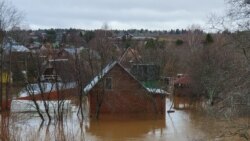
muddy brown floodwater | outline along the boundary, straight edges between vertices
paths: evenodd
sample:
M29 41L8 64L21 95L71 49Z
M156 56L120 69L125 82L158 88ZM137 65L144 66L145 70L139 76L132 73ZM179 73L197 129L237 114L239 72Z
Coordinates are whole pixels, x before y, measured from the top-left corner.
M38 116L34 113L17 113L1 114L1 125L0 136L1 140L7 140L24 141L28 140L32 141L34 140L51 141L61 141L65 140L74 141L82 140L89 141L205 141L209 140L214 141L228 141L244 141L248 138L241 133L249 132L249 117L235 120L233 122L209 117L201 112L188 109L182 110L179 108L175 112L161 117L156 117L141 115L122 116L114 115L103 115L100 120L89 119L87 118L82 122L76 117L76 110L68 114L63 123L57 122L53 122L49 124L46 122L42 124ZM171 103L167 98L167 109L170 107ZM180 102L181 107L187 107ZM244 130L244 126L248 128L248 130ZM238 134L232 134L234 133L240 133Z

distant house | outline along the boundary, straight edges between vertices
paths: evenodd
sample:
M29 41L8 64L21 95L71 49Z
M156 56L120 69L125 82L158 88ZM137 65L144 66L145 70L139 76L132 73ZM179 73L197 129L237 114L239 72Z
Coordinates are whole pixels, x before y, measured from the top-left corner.
M40 70L43 72L39 79L38 83L33 83L27 84L19 94L18 100L32 100L33 98L39 101L40 100L57 100L64 99L62 100L69 99L77 95L76 88L77 86L75 80L74 73L74 69L71 68L73 68L72 63L69 62L68 59L50 59L52 60L48 60L46 65Z
M31 44L30 44L28 48L29 48L29 50L33 53L39 52L40 49L42 45L40 42L35 42Z
M190 76L181 74L179 74L174 82L174 95L177 96L190 96L192 93L190 86L191 80Z
M156 40L156 37L147 36L141 35L143 36L134 36L133 34L127 33L125 33L121 36L116 37L116 38L121 40L126 39L130 39L140 41L145 41L150 39L155 40Z
M122 114L133 113L165 113L165 98L168 92L158 89L152 89L144 87L139 81L135 79L135 77L128 72L121 64L117 62L112 62L114 63L109 64L84 88L85 93L88 93L89 102L90 104L90 115L94 115L97 113L103 114L110 113L118 113Z
M121 57L120 56L119 63L127 69L129 70L134 65L132 64L137 64L142 62L141 60L141 56L139 54L137 50L130 47L126 49Z
M74 64L73 64L67 59L50 59L52 60L48 60L46 65L43 71L43 73L41 77L40 76L40 80L45 81L58 81L67 82L71 82L75 81L74 73L74 69L71 68L74 68Z
M51 67L47 67L49 68L46 68L44 72L43 73L43 74L40 79L43 81L51 81L56 80L57 81L61 81L61 78L57 73L55 69L56 68Z
M19 97L16 98L16 100L35 100L39 101L44 100L48 101L59 100L68 100L76 96L76 83L74 82L63 83L61 82L52 83L48 82L40 82L42 83L37 83L27 84L19 93Z
M9 41L5 41L4 44L3 49L6 54L9 54L10 52L14 53L12 52L19 53L26 53L31 51L26 47L22 45L20 45L14 41L14 40L10 38L10 39L7 40Z
M78 48L66 48L62 49L64 50L68 53L73 56L75 56L76 53L77 55L80 54L81 51L85 49L84 47L80 47Z
M58 56L64 56L69 57L67 58L73 57L73 58L77 56L75 55L79 56L77 55L81 55L79 54L86 48L82 47L77 48L73 47L69 47L71 48L65 48L61 49L58 53Z

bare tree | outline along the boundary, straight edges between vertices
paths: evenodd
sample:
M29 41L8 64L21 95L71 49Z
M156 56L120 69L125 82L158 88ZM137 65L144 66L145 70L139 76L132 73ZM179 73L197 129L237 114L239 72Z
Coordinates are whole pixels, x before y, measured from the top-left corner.
M250 28L250 4L249 0L228 0L229 8L227 14L228 18L230 18L230 21L234 23L233 24L237 25L238 29L245 30L249 30Z
M221 83L223 85L219 94L222 100L216 107L217 107L215 111L226 116L228 118L235 116L242 116L249 117L249 108L247 104L239 106L237 105L238 101L246 101L249 97L249 90L250 80L249 82L250 74L250 48L249 44L250 32L249 33L250 25L250 0L226 0L227 8L226 15L219 16L215 15L210 19L210 23L213 29L220 32L223 31L221 35L226 39L225 47L226 45L226 51L230 50L230 54L233 59L229 60L230 64L228 64L227 71L223 74L229 74L227 81ZM243 134L238 131L249 131L249 122L246 126L238 125L232 125L233 129L229 126L233 123L229 123L228 129L232 131L231 132L233 136L237 135L242 134L242 137L249 137L249 134L247 132ZM218 65L218 68L215 68L217 72L218 70L222 67ZM236 128L240 129L235 132ZM221 77L219 76L216 80L217 80Z
M192 87L195 93L200 96L204 96L208 98L210 102L212 106L217 98L217 101L220 93L222 99L224 94L225 90L231 87L234 79L237 78L238 75L235 74L235 72L238 68L236 62L237 61L235 55L232 50L227 47L224 47L214 44L210 46L205 46L197 52L192 54L190 69L190 73L193 80L193 84Z
M14 27L17 27L20 23L22 19L22 13L15 8L14 6L9 3L8 3L5 1L1 0L0 3L0 12L1 10L0 17L0 28L2 31L6 31L9 30Z
M250 70L250 49L249 44L250 44L249 40L250 34L250 4L249 0L228 0L229 8L229 9L227 12L227 17L232 24L236 25L236 30L238 30L237 34L234 34L233 37L235 46L241 49L242 49L243 54L247 60L248 62L248 67Z
M3 79L4 65L6 61L5 55L3 49L4 45L4 41L7 39L8 35L8 30L9 30L13 27L18 25L21 22L22 16L21 12L20 12L13 6L11 4L1 0L0 3L0 48L1 48L0 52L1 58L0 67L0 77L1 81L0 86L0 101L1 111L7 109L7 106L4 106L3 108L3 98L5 98L4 102L6 103L4 105L6 105L8 104L8 98L10 94L10 87L11 80L10 82L11 68L11 47L9 53L10 57L6 59L9 61L9 66L7 72L9 73L7 74L8 78L6 82L6 90L4 93L3 86ZM2 96L5 95L4 97Z
M70 99L71 94L71 90L73 91L74 87L74 83L70 81L70 78L72 73L67 70L69 69L61 69L70 63L61 62L56 60L56 53L50 54L49 60L41 58L41 54L38 52L34 53L31 53L30 57L30 61L28 63L28 74L29 78L25 80L26 84L26 90L23 97L20 97L20 99L28 100L32 101L35 108L42 121L46 120L46 116L50 122L52 120L63 121L65 115L67 110L66 107L69 108L66 100ZM49 75L43 74L48 67L53 69L52 74L47 74ZM45 117L43 113L47 114ZM52 52L56 52L53 49ZM42 55L48 55L47 53ZM71 67L68 65L69 68L73 68Z
M84 76L85 78L85 80L89 80L94 78L94 77L99 75L102 69L108 64L109 64L114 61L118 58L117 53L116 47L111 40L112 34L112 32L108 30L108 28L107 24L104 24L103 29L97 30L95 31L94 38L93 38L89 41L88 42L88 48L86 53L85 53L81 59L81 62L85 62L85 67L86 65L90 67L88 67L82 68L86 71L83 72L86 72ZM99 119L99 114L101 106L102 106L103 100L105 96L105 88L104 81L102 81L100 85L100 86L102 90L97 93L96 94L96 102L97 104L95 118ZM82 98L81 93L85 93L83 90L80 94L81 98L79 99L82 100ZM81 76L77 78L82 78L82 76ZM80 66L79 63L76 65ZM79 75L81 73L78 73L78 77ZM81 82L83 79L80 81L77 82ZM85 84L86 86L86 81ZM82 90L84 89L79 89Z
M198 48L202 46L203 32L200 26L198 25L190 25L192 26L188 27L188 30L186 34L185 35L186 40L189 48L190 48L192 52L196 51L197 49Z
M209 25L210 23L212 29L214 29L219 32L224 31L234 31L232 32L234 33L227 37L231 38L227 41L231 44L237 48L242 50L242 54L246 59L248 61L248 65L247 66L249 70L250 64L250 50L249 43L250 31L249 33L250 27L250 4L249 0L226 0L226 5L227 3L228 8L226 12L226 15L217 15L215 14L211 15L210 19L209 20Z

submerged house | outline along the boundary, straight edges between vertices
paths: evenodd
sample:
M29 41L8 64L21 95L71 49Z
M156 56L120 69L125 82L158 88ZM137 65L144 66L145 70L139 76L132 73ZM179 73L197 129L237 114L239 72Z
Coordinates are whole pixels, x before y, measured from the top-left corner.
M90 109L90 115L102 114L113 113L125 114L130 113L150 113L154 114L157 113L161 114L165 113L165 97L167 96L167 92L163 90L159 89L147 88L144 86L118 62L114 62L108 65L83 89L88 94Z
M52 82L54 83L48 82L39 82L41 83L37 83L27 84L19 93L19 97L15 98L18 100L38 100L36 101L45 100L49 100L47 101L56 100L66 100L70 99L75 96L77 96L76 91L76 82L70 82L66 83L60 82Z
M192 91L190 87L191 81L191 80L190 76L181 74L179 74L174 82L174 95L177 96L190 96L192 95Z
M41 112L45 112L46 108L44 104L46 103L50 110L52 113L54 109L60 107L66 109L67 109L71 108L70 101L70 100L76 96L77 96L77 93L75 88L77 83L73 82L66 83L58 82L52 82L54 83L48 82L41 82L39 83L27 84L19 93L19 97L15 98L10 101L10 110L13 112L26 112L37 111L36 106L36 104L38 105ZM34 101L37 101L35 105Z
M61 100L70 99L78 94L76 89L77 85L75 81L71 63L66 59L55 59L53 60L48 60L48 63L44 69L42 75L37 79L36 83L30 83L25 86L19 93L19 97L15 99L22 100L34 100L32 99L39 100Z

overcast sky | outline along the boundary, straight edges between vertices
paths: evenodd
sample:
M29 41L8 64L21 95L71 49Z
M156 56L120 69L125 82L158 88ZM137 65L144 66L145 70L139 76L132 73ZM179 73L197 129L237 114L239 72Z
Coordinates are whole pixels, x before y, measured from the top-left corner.
M140 28L155 30L168 30L172 28L186 28L193 24L199 24L203 26L206 24L209 13L223 13L224 9L224 0L9 0L15 7L23 12L25 16L25 21L31 29L46 28L69 28L96 29L100 28L105 23L107 23L111 29L133 29L131 28L142 29Z

